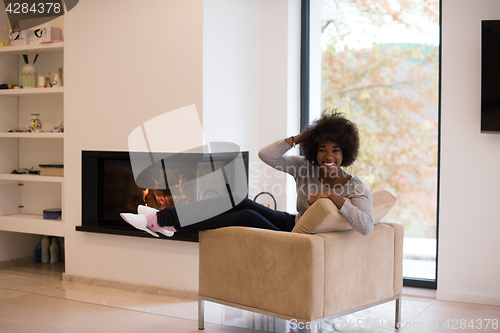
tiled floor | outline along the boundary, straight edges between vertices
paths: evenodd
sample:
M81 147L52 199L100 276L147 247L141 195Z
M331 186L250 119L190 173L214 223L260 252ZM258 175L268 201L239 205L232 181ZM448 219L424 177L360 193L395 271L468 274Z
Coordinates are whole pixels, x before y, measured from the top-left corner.
M61 281L61 274L64 269L63 264L52 265L35 264L0 270L0 332L161 332L197 332L197 301L70 283ZM423 297L403 296L402 307L402 320L407 326L401 332L451 332L454 323L452 319L457 319L459 331L469 332L472 328L460 329L460 320L475 320L475 331L500 333L500 329L491 322L486 330L486 319L500 319L500 307L436 301L424 293ZM205 307L206 332L257 332L261 331L292 332L300 332L284 321L208 302ZM391 302L336 319L333 323L324 323L322 332L394 332L392 326L394 319L394 302ZM451 319L449 328L444 327L447 319ZM477 319L484 319L481 330Z

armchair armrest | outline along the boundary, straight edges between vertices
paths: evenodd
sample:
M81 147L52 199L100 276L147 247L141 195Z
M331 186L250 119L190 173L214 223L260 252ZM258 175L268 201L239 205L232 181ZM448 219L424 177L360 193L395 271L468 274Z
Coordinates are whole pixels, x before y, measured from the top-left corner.
M219 229L200 232L199 294L201 295L302 319L322 318L323 314L324 270L324 239L318 236L243 227L227 227Z
M402 291L403 283L403 247L404 231L404 227L401 223L393 222L388 222L382 221L381 223L392 226L394 229L394 246L395 250L394 259L394 293L399 295Z

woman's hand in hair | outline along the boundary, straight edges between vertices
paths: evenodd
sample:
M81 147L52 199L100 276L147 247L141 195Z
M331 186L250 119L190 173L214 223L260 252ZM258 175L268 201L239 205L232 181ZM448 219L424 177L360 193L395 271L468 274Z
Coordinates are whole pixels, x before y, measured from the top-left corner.
M293 140L292 137L286 138L285 141L288 144L292 147L294 142L296 146L297 145L300 144L303 140L303 133L300 133L300 134L293 136Z

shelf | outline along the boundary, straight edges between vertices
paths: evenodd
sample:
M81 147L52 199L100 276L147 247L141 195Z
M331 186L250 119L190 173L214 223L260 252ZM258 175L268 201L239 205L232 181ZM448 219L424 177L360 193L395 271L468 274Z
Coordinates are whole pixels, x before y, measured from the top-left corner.
M24 233L44 235L64 237L64 224L62 220L51 220L43 219L42 215L37 215L18 214L14 215L0 216L0 230L3 231L19 232Z
M55 133L47 132L39 133L17 132L0 132L0 138L35 138L39 139L44 138L64 138L64 133Z
M64 87L53 87L51 88L39 88L17 89L4 89L0 90L0 96L3 95L17 96L24 95L48 94L62 94L64 91Z
M0 123L4 125L0 132L0 155L2 155L0 181L3 185L0 194L4 197L9 197L11 191L15 189L16 200L3 200L0 204L0 210L4 215L0 216L0 231L64 237L67 225L60 219L56 220L43 219L41 207L51 207L55 201L57 206L62 207L64 200L64 177L54 176L43 176L31 174L9 174L13 169L22 165L32 164L32 160L38 160L35 154L64 156L64 133L42 132L37 133L17 132L5 132L12 128L13 120L27 113L37 113L46 109L54 111L54 120L64 119L64 87L46 88L0 89L0 104L5 105L6 112L0 112ZM27 53L32 62L36 53L41 55L37 63L47 71L57 72L57 68L63 67L64 61L64 42L55 42L33 45L0 47L0 62L3 66L0 70L0 74L11 80L15 78L19 79L21 74L21 68L24 62L21 56ZM17 208L21 201L32 209L21 210ZM41 215L21 214L5 215L23 211ZM24 189L18 189L17 184L25 184ZM27 151L23 147L27 145L33 146ZM45 139L38 142L31 139Z
M0 48L0 54L6 54L19 55L31 52L44 53L55 52L59 52L63 51L64 47L64 42L55 42L48 44L39 44L23 46L8 46Z
M64 177L54 176L42 176L38 175L20 174L0 174L0 180L24 181L42 182L59 183L63 183L64 181Z

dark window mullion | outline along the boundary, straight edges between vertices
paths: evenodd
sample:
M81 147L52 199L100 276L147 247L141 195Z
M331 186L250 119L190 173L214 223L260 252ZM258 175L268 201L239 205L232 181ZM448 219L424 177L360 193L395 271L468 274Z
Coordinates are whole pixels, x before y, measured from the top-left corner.
M301 45L300 84L300 130L302 131L309 123L309 110L310 88L310 0L302 0L301 5Z

